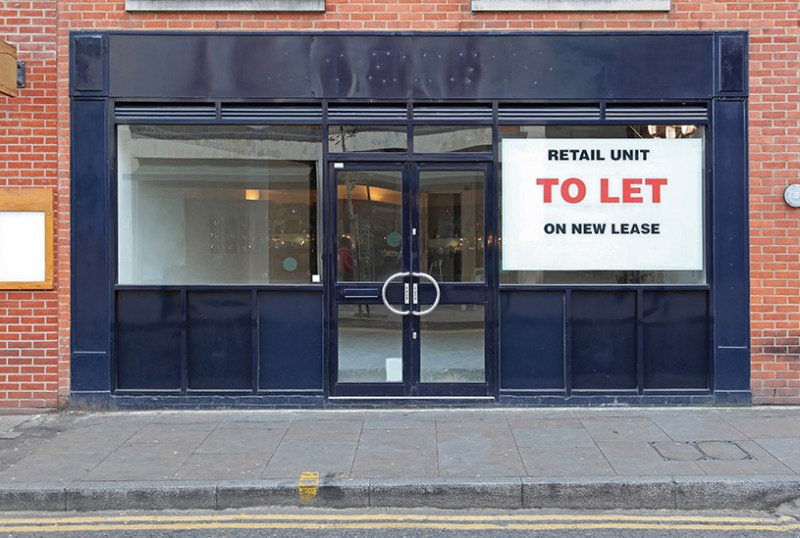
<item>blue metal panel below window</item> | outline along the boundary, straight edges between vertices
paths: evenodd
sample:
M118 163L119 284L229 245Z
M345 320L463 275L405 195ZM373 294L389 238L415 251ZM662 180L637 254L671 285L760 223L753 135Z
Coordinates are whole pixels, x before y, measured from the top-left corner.
M644 374L644 389L674 389L707 388L709 379L708 306L708 296L706 291L688 292L659 291L644 293L643 302Z
M635 389L637 385L636 338L636 292L587 292L572 292L571 313L571 337L572 389L607 390Z
M108 393L110 385L109 362L107 353L103 352L87 352L83 353L77 352L72 354L71 367L71 390L74 392L104 392Z
M323 319L323 297L321 291L268 291L259 293L258 299L259 319L259 388L276 390L285 389L313 389L322 390L323 382L323 345L322 341Z
M250 390L252 381L251 351L252 347L251 292L209 292L193 291L188 293L188 324L189 388L210 390L229 389Z
M181 346L182 308L180 291L125 291L117 293L117 389L179 389L181 385Z
M538 292L515 291L501 293L500 310L500 360L501 370L500 377L501 389L518 389L563 390L565 386L564 353L564 292Z

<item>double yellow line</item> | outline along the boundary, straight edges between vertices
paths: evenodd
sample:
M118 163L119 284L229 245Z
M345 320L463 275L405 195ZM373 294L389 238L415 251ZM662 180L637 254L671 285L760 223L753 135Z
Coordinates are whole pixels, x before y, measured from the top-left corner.
M94 517L22 518L0 519L0 533L55 533L105 531L212 530L239 529L292 529L309 530L332 529L429 529L467 531L494 530L519 531L620 529L625 530L744 531L779 533L798 533L800 524L793 518L681 516L589 515L480 515L462 516L458 515L338 514L307 514L251 514L175 515Z

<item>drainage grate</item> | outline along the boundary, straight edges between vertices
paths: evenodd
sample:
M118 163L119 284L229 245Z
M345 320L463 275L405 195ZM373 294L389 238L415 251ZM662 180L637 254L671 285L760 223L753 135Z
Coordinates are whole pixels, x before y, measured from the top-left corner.
M648 444L666 461L735 461L754 460L754 457L734 441L723 441L707 440L703 441L671 442L665 441L652 441Z

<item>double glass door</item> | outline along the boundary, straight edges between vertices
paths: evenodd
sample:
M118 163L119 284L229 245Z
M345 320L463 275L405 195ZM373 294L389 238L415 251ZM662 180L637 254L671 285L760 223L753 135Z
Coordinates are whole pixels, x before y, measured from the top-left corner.
M486 189L489 166L483 164L443 165L405 164L335 164L332 171L336 187L335 223L337 240L335 289L333 295L331 362L332 396L423 397L446 396L487 396L489 391L491 345L486 260Z

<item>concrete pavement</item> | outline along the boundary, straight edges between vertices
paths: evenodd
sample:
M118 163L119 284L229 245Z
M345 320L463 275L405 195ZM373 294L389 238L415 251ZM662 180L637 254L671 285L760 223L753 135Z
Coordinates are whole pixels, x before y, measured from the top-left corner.
M266 506L498 508L675 509L769 509L800 499L800 407L754 407L750 408L620 408L291 410L152 411L99 413L73 412L0 416L0 511L27 510L214 509Z

